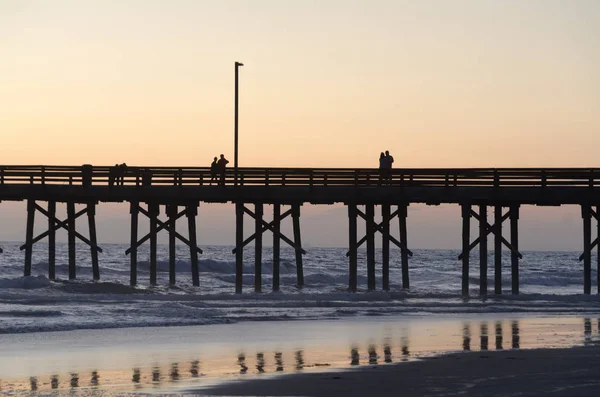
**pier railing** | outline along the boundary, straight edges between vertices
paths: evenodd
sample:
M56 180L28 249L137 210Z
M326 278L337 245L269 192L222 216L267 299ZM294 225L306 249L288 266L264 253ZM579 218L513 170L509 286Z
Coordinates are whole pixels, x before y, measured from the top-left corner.
M392 169L387 176L378 169L320 168L239 168L238 173L238 186L298 186L313 187L336 186L344 187L411 186L458 187L600 187L600 168L460 168L456 169L436 168L412 168ZM0 166L0 186L8 184L106 186L121 184L125 186L217 186L215 181L211 181L211 170L207 167L148 167L128 166L121 176L113 166L58 166L15 165L11 166ZM225 174L225 186L234 186L234 169L228 168ZM123 182L114 179L117 174Z

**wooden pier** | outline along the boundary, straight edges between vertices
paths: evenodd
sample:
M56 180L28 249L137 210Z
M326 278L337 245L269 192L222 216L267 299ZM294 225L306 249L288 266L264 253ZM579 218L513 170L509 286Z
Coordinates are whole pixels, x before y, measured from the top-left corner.
M600 168L495 169L394 169L389 177L382 180L378 169L239 168L226 170L224 187L212 182L209 168L181 167L128 167L123 169L85 165L81 166L0 166L0 201L27 201L27 223L25 241L20 250L25 250L24 276L31 275L32 249L36 242L48 237L48 278L55 279L55 231L66 228L68 235L69 279L75 279L77 274L75 248L76 238L90 246L94 280L101 276L98 254L103 250L98 246L95 223L96 207L101 202L126 202L130 204L131 226L130 248L124 253L131 257L130 284L137 285L137 248L150 240L150 285L157 282L157 234L163 230L169 232L169 283L175 285L175 241L179 240L189 247L193 285L199 286L198 254L203 254L197 243L196 220L201 203L234 203L236 216L235 250L236 266L235 293L243 293L243 248L253 241L255 248L255 292L262 292L262 246L264 233L270 231L273 237L273 291L280 288L280 241L295 249L297 287L304 286L303 253L300 225L301 207L304 203L317 204L343 203L348 208L348 289L356 292L358 266L357 249L366 243L367 255L367 285L369 290L376 290L375 238L379 232L382 239L382 290L389 290L392 282L409 289L409 258L413 255L408 247L407 208L412 203L424 203L429 205L456 204L461 207L462 223L462 288L463 295L469 295L470 252L479 245L479 295L488 295L487 236L494 235L494 294L502 294L502 247L511 251L511 288L513 294L519 294L519 250L518 223L520 207L524 205L555 206L569 204L581 206L583 233L583 293L591 294L591 253L594 248L600 249L599 239L591 240L592 218L596 221L600 237ZM390 243L400 249L402 280L389 280ZM34 221L36 212L48 218L48 229L36 236L34 232ZM76 219L84 215L88 217L89 239L76 230ZM141 213L150 222L150 233L138 239L138 224ZM187 217L188 239L177 232L176 222L183 217ZM255 223L254 234L244 238L243 224L246 216ZM281 231L281 222L291 217L293 236L286 236ZM274 219L268 223L264 219L264 205L272 205ZM67 219L56 219L56 206L65 204ZM399 240L391 235L392 220L398 218ZM471 217L479 223L475 239L471 241ZM357 227L359 220L365 222L365 236L358 238ZM508 222L510 234L507 239L502 233L503 222ZM494 208L492 224L487 219L488 208ZM381 211L381 223L374 221L377 208ZM600 292L600 270L596 286ZM76 204L83 208L76 212ZM600 269L600 254L597 265Z

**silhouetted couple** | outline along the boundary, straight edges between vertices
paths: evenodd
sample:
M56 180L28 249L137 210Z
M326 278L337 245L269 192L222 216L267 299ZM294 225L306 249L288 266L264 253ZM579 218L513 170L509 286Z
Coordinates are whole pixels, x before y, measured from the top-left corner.
M387 185L391 179L391 175L392 165L395 159L389 153L386 149L385 153L381 152L379 160L379 166L380 180L379 184L380 186L383 180Z
M113 184L122 186L124 183L124 176L126 175L128 166L127 168L126 162L121 164L115 164L115 166L111 167L109 171L109 186L112 186Z
M225 159L223 153L218 160L215 156L210 168L211 172L211 177L210 184L212 185L213 181L217 181L217 175L219 175L219 180L218 184L221 186L225 186L225 173L226 165L230 162L226 159Z

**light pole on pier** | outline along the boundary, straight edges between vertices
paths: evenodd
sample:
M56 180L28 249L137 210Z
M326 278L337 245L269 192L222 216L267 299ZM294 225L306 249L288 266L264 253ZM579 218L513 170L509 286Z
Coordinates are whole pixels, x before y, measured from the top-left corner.
M237 186L238 180L238 107L239 97L238 93L239 77L239 67L244 64L236 61L235 64L235 90L234 121L234 186Z

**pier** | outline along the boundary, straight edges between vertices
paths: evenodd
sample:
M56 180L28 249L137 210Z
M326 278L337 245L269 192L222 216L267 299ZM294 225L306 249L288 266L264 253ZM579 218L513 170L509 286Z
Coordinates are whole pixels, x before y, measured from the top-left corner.
M232 203L236 216L235 248L236 268L235 293L243 293L243 248L253 241L255 249L255 292L262 292L262 247L264 234L269 231L273 238L273 291L280 289L279 271L281 242L295 249L296 283L300 289L304 284L303 253L300 222L302 204L344 204L348 211L348 291L357 291L357 249L365 243L367 252L367 285L369 290L376 290L375 237L382 236L382 290L389 290L391 282L406 288L410 287L409 245L407 224L408 206L413 203L432 205L453 204L460 206L462 218L462 250L457 260L462 261L462 295L469 295L470 252L479 247L480 295L488 295L488 235L493 235L494 265L494 294L502 294L502 248L511 252L511 292L519 294L519 210L524 205L551 206L580 205L582 220L583 252L579 258L584 263L582 281L584 294L592 293L591 253L594 248L600 250L598 237L592 242L592 221L595 220L600 237L600 168L394 169L389 176L381 176L378 169L247 168L227 169L223 186L211 181L210 168L201 167L128 167L118 175L115 167L85 165L81 166L0 166L0 201L27 201L27 224L24 244L20 248L25 251L24 276L31 275L33 245L44 238L48 241L48 277L55 280L55 232L66 228L68 236L69 280L77 277L75 243L78 238L90 247L94 280L100 279L101 272L98 255L103 250L98 244L96 229L96 206L105 202L127 202L130 206L130 246L125 253L130 259L130 285L137 285L137 248L150 241L150 285L157 283L157 234L164 229L169 235L169 284L176 284L175 261L176 239L189 248L193 285L199 286L198 254L202 254L196 236L196 218L202 203ZM402 280L389 280L390 243L400 249ZM36 213L48 219L48 229L35 236L34 223ZM77 232L76 220L85 214L88 218L89 238ZM188 239L176 231L177 219L187 218ZM140 218L149 220L150 232L140 238L138 228ZM281 223L287 219L292 221L293 236L286 236L281 231ZM254 223L254 234L244 237L244 219ZM67 219L56 218L56 205L66 205ZM273 207L273 221L264 221L265 204ZM357 236L357 222L365 222L365 236ZM399 240L392 236L390 230L398 219ZM502 233L503 222L509 223L509 235L505 237ZM471 217L478 222L479 228L471 233ZM382 221L377 223L374 216L379 209ZM494 216L488 221L487 213L492 207ZM600 270L596 284L600 292ZM600 269L600 254L597 265Z

